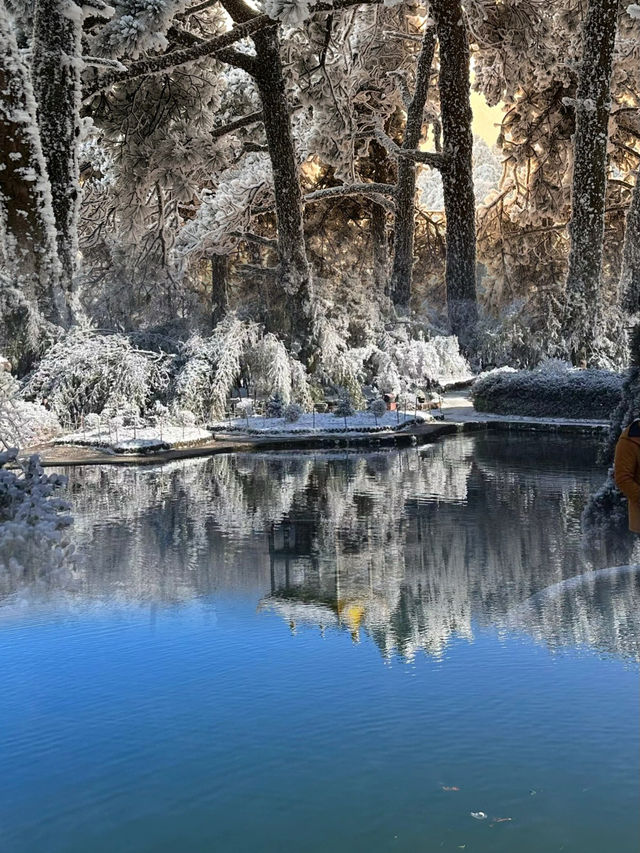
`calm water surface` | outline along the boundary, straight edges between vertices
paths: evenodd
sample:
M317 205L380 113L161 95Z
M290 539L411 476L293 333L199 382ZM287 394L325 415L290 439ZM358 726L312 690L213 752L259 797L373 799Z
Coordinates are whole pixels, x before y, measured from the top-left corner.
M531 437L467 436L404 452L227 456L152 468L95 468L68 470L75 513L75 564L64 572L5 577L0 586L0 852L5 853L163 853L167 851L350 851L468 851L472 853L637 853L638 839L640 578L637 572L595 572L615 560L583 552L579 517L589 492L603 480L591 440Z

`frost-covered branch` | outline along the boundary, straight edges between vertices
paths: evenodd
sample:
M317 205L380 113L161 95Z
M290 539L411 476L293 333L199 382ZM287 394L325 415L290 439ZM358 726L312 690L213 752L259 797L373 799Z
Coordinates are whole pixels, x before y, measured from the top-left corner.
M85 99L89 99L118 83L142 77L161 73L215 54L233 44L244 39L261 30L276 25L267 15L258 15L252 19L231 28L228 32L185 48L171 51L159 57L152 57L130 63L126 72L114 71L103 75L89 87L85 94Z
M358 184L345 185L325 188L308 193L304 197L304 202L308 203L323 200L328 198L343 197L356 195L387 196L393 196L395 192L395 185L383 183L356 183Z
M103 75L96 81L89 85L85 94L85 99L89 99L118 83L164 72L215 54L248 37L275 26L277 22L267 15L254 13L254 17L249 18L242 23L234 25L228 32L181 49L171 51L159 57L151 57L129 63L126 73L115 71ZM379 5L383 0L337 0L333 4L321 2L309 6L309 13L324 13L359 5Z
M398 158L404 158L426 164L441 171L445 169L447 164L447 159L445 155L437 152L429 152L416 149L406 149L399 146L380 128L376 128L374 131L375 138L379 140L391 157Z
M236 131L252 124L258 123L263 121L263 116L262 109L246 116L239 118L220 127L214 128L211 132L212 139L218 139L228 134Z

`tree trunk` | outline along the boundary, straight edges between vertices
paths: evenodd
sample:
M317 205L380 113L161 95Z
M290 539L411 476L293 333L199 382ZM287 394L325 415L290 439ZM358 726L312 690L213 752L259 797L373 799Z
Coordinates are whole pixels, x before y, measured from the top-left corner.
M291 340L299 345L304 360L310 359L313 339L312 294L311 273L304 240L303 219L303 206L298 164L291 130L289 110L281 61L278 30L274 28L257 33L253 39L256 49L258 69L256 80L263 108L265 134L272 166L278 235L279 277L285 293L289 295L291 308Z
M280 52L279 30L277 26L271 26L252 35L257 58L246 68L255 80L262 103L263 121L272 168L278 236L279 280L288 300L290 319L290 343L307 364L313 357L315 336L313 314L313 292L311 271L306 252L303 224L303 205L298 164L291 128L290 113ZM222 0L222 5L237 25L258 17L256 11L243 0Z
M446 271L445 275L448 313L451 331L467 344L473 335L478 315L476 289L476 244L475 203L472 168L473 142L470 97L470 58L467 28L460 0L434 0L431 6L440 48L439 86L445 165L441 170L446 220Z
M398 161L397 180L396 184L393 262L390 285L390 293L395 307L404 313L409 311L412 288L415 221L416 162L406 157L400 157ZM413 97L407 109L407 119L401 148L412 150L416 149L421 138L423 113L428 94L429 80L436 40L435 26L425 29L421 51L417 60L415 87Z
M0 247L3 258L2 297L0 332L2 347L12 346L14 360L22 358L20 348L33 349L38 345L33 338L38 326L38 316L56 325L65 326L69 320L68 305L60 285L60 267L56 249L56 238L51 195L36 117L36 107L29 72L19 53L11 21L3 1L0 0L0 136L2 140L2 167L0 171Z
M376 294L383 294L387 288L388 276L388 258L386 220L387 214L384 207L372 201L370 217L370 235L372 243L372 260L374 289Z
M600 316L600 282L602 269L607 161L608 126L610 110L610 86L618 10L618 0L590 0L583 31L583 52L576 102L576 128L574 140L574 160L572 190L572 211L569 229L571 244L566 285L566 304L563 325L564 338L568 341L573 363L589 362L593 355L593 345Z
M636 173L636 182L632 192L631 205L626 216L623 261L620 283L620 289L622 306L629 314L636 315L640 313L640 168Z
M227 275L227 255L214 254L211 258L211 295L212 303L211 322L213 327L223 320L229 310L228 288Z
M387 234L387 212L383 205L379 204L372 200L370 204L370 237L372 245L372 264L375 293L379 295L385 293L388 285L388 264L389 258ZM369 156L372 168L371 172L374 184L384 184L388 182L390 175L390 164L386 150L377 141L371 141L369 148Z
M57 236L58 256L62 266L65 287L70 293L75 267L78 248L77 227L79 191L78 141L80 130L81 83L79 65L81 54L82 10L70 0L37 0L34 19L32 58L32 78L37 107L38 125L51 188Z

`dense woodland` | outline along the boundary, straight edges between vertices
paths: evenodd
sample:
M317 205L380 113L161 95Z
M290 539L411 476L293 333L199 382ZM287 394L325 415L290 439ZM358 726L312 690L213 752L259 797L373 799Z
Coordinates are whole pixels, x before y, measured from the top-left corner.
M137 352L147 355L138 377L152 392L122 391L143 409L171 386L181 405L205 415L217 409L242 371L271 377L271 387L305 405L327 383L352 389L367 381L381 392L404 390L407 361L424 360L427 343L455 334L472 367L533 366L546 356L569 360L576 366L622 367L628 363L627 334L640 303L640 203L636 178L640 157L640 7L610 0L432 0L431 4L284 0L255 5L245 0L121 0L112 7L99 0L0 0L0 208L2 244L0 348L20 376L46 358L32 395L52 398L50 375L93 359L131 373ZM501 111L495 147L474 134L471 89ZM65 400L72 415L101 409L99 392L93 402Z

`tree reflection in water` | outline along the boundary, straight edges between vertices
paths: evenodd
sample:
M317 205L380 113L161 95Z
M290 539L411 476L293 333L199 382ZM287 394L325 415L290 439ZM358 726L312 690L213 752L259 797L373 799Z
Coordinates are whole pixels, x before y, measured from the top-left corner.
M635 556L622 552L585 553L582 546L579 518L587 498L603 477L595 462L597 445L588 439L480 434L402 451L234 455L195 460L154 468L89 468L68 470L75 515L76 562L65 572L43 577L34 566L24 575L2 578L3 614L7 619L17 603L79 607L106 602L130 605L176 603L215 594L245 592L255 597L260 611L275 611L295 629L303 625L350 631L355 641L366 632L386 656L398 654L409 660L419 651L439 656L453 636L473 639L474 624L524 632L552 646L585 644L608 653L639 657L640 580L637 572L600 575L552 596L537 596L549 586Z

